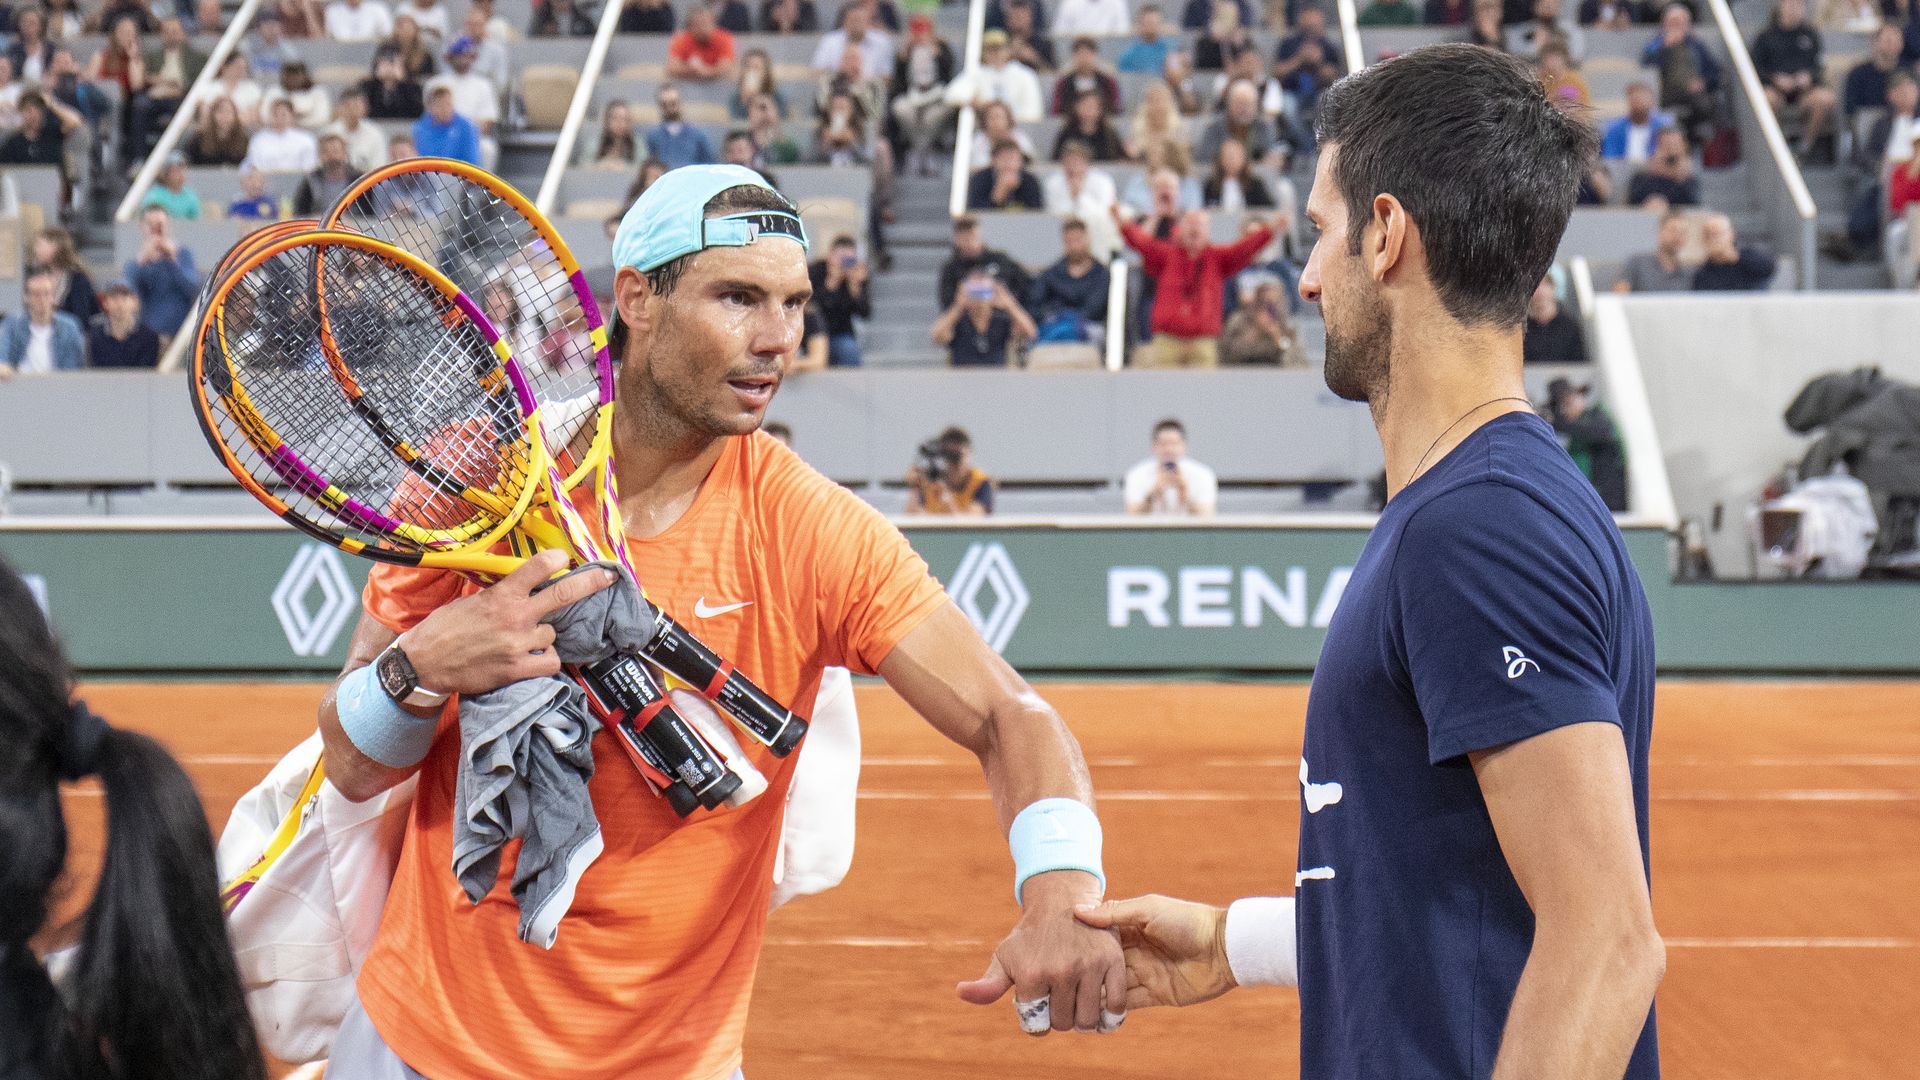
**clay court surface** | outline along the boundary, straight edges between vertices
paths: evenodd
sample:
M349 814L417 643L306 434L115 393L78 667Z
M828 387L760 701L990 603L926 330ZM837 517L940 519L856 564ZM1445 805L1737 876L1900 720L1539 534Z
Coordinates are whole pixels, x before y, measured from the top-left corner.
M1691 1080L1920 1079L1920 682L1736 682L1663 680L1652 754L1654 906L1669 947L1669 971L1659 997L1664 1075ZM1116 1036L1021 1036L1008 1006L978 1010L954 999L953 982L976 975L1014 918L1009 858L973 761L934 734L881 684L858 690L866 742L858 855L846 883L826 895L798 900L772 917L745 1062L751 1080L819 1079L1288 1077L1296 1074L1297 1006L1291 990L1240 991L1197 1010L1138 1012ZM1307 693L1304 684L1057 683L1041 686L1082 740L1099 794L1112 896L1156 891L1211 901L1290 891L1297 814L1297 758ZM319 684L97 683L82 691L110 719L159 735L188 762L216 825L278 755L310 730ZM98 789L77 789L71 800L79 896L98 847Z

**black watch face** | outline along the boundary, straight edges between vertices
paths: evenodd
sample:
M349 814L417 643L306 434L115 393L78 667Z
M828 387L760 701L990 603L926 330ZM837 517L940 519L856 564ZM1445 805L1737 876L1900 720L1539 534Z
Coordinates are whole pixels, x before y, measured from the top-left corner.
M395 701L402 701L417 688L417 677L405 655L397 649L389 648L379 656L376 666L376 674L385 693Z

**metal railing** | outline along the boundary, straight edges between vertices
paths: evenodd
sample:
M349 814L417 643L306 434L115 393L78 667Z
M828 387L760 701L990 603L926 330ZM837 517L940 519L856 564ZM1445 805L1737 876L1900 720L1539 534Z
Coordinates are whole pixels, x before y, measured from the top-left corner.
M1783 244L1792 241L1798 247L1798 287L1802 290L1814 289L1817 259L1817 208L1768 100L1728 0L1707 0L1738 82L1746 109L1741 112L1743 134L1758 135L1774 165L1772 173L1757 168L1750 171L1755 180L1772 175L1778 184L1765 184L1755 192L1766 201L1776 239Z
M1595 362L1605 390L1609 410L1619 428L1627 463L1629 513L1620 517L1621 525L1654 525L1670 532L1679 528L1678 513L1638 353L1624 309L1625 297L1596 293L1587 259L1577 256L1569 269L1577 304L1587 324Z
M958 217L966 212L972 145L975 133L976 118L971 104L962 104L957 111L956 131L949 203L950 216ZM962 54L962 77L971 81L977 77L986 9L985 0L970 0L966 36Z
M142 200L156 178L167 156L175 150L191 125L194 109L210 86L218 81L218 73L247 31L264 0L245 0L232 16L226 28L212 50L194 83L183 93L180 104L151 154L147 157L115 212L115 223L130 223L137 214Z
M1343 49L1349 75L1367 67L1357 22L1358 12L1358 0L1338 0L1337 10Z
M544 214L552 216L564 176L572 160L576 144L616 31L623 5L608 2L604 7L577 87L535 200L536 207Z

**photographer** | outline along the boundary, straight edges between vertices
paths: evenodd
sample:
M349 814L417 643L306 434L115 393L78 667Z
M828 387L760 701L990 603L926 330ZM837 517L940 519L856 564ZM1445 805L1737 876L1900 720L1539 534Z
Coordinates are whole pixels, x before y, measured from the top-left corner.
M871 318L872 312L868 288L868 267L859 257L857 244L852 236L841 234L834 239L826 257L815 262L810 269L814 294L813 300L824 323L828 342L828 363L832 366L860 367L862 356L854 320Z
M951 365L1007 367L1013 349L1037 337L1037 328L1030 317L1001 281L985 273L977 272L965 281L948 308L931 328L933 343L948 347Z
M1209 517L1215 514L1219 480L1212 469L1188 457L1186 434L1183 424L1178 419L1166 418L1156 424L1153 430L1150 456L1128 470L1122 483L1127 513Z
M985 516L993 511L995 483L986 473L972 466L970 435L956 425L918 448L916 461L907 474L909 513Z

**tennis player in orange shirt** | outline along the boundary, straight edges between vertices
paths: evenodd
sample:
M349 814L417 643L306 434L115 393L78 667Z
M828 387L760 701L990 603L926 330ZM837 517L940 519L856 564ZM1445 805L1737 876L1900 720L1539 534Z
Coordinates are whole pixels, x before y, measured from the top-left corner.
M980 639L900 533L875 511L757 430L800 337L809 290L804 232L791 204L746 168L698 165L668 172L627 212L614 241L619 402L613 441L631 558L652 599L782 702L812 702L826 666L880 675L940 732L978 755L1014 855L1021 917L978 979L960 985L963 999L988 1004L1011 990L1023 1030L1110 1030L1125 1010L1125 972L1116 938L1076 922L1073 907L1098 901L1105 887L1091 787L1078 745L1053 709ZM350 798L365 799L417 773L421 779L378 937L357 981L359 999L337 1038L327 1076L358 1080L526 1077L724 1079L738 1075L748 1004L765 924L787 790L806 748L784 760L743 739L771 788L747 806L680 819L649 790L608 733L597 738L590 791L606 850L583 875L554 947L546 951L517 939L518 908L509 892L516 847L502 860L500 885L473 906L450 872L459 728L442 695L480 692L559 669L542 616L607 584L606 575L578 574L534 596L532 588L561 567L551 553L486 590L446 573L381 566L370 577L346 672L319 710L328 778Z

